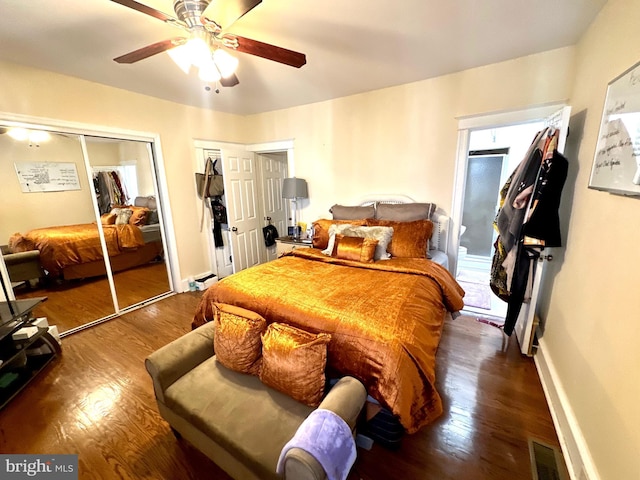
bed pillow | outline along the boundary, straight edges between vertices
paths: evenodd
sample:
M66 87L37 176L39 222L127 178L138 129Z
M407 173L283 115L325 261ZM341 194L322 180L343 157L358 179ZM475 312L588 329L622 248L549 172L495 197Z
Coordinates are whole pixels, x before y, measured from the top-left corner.
M366 225L366 219L356 220L342 220L320 219L313 223L313 232L312 244L314 248L325 249L327 248L329 240L329 228L334 224L349 224L362 226Z
M127 208L132 210L132 214L129 220L129 224L137 226L142 226L147 224L147 219L149 215L150 211L147 207L128 206Z
M147 218L147 225L157 224L159 223L158 210L156 209L157 210L151 209L153 210L150 210L148 215Z
M249 310L228 304L214 303L214 316L215 327L214 344L214 350L217 361L229 369L258 376L260 367L262 352L261 335L266 331L266 320L258 314Z
M115 223L117 216L115 213L106 213L101 215L101 224L104 225L111 225L115 224Z
M114 208L109 212L116 215L115 225L123 225L128 224L133 212L130 208Z
M370 218L375 218L375 210L374 205L366 206L344 206L336 204L331 207L329 211L332 213L334 220L354 220Z
M376 211L376 219L398 221L404 222L420 220L429 220L436 209L436 204L432 203L419 203L397 204L390 204L378 203Z
M374 260L375 251L379 241L369 238L350 237L339 234L336 235L332 253L332 257L343 259L356 261L364 263L372 263Z
M37 249L35 243L31 240L25 237L19 233L15 233L8 239L8 248L11 253L20 253L35 250Z
M428 243L433 231L433 223L429 220L420 220L409 222L401 222L385 220L372 219L368 223L372 225L384 226L393 228L393 236L387 250L392 257L405 258L428 258Z
M151 210L156 210L157 208L157 202L155 196L151 196L141 197L139 196L134 199L134 205L140 207L145 207Z
M368 226L362 226L351 224L332 225L329 230L330 234L326 250L321 251L326 255L332 255L335 244L335 236L339 234L346 236L372 239L378 242L375 249L374 260L384 260L389 258L388 247L391 241L394 233L392 227L374 225ZM371 222L376 222L372 218Z
M298 401L312 407L318 407L324 393L325 381L325 370L327 359L327 345L331 338L329 334L322 333L313 334L288 325L272 322L262 336L263 352L262 366L260 372L260 380L266 385L288 395Z

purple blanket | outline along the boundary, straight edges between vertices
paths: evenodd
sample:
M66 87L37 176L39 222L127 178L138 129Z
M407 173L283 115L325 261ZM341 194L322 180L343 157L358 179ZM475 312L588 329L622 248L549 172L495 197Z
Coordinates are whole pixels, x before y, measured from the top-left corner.
M349 426L341 417L331 411L323 409L315 409L300 426L291 440L284 446L279 458L276 471L280 474L284 474L284 457L289 450L296 447L306 451L316 459L322 466L329 480L345 480L356 459L356 446Z

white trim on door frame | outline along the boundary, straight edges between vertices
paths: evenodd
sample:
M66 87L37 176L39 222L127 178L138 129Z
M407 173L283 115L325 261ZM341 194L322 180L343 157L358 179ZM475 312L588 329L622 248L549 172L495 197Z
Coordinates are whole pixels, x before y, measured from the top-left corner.
M543 119L552 114L568 102L555 102L547 104L535 106L525 109L457 117L458 121L458 140L451 214L451 234L449 238L449 250L452 261L451 272L457 272L457 266L460 231L462 218L463 200L467 171L467 158L471 131L476 130L522 123Z

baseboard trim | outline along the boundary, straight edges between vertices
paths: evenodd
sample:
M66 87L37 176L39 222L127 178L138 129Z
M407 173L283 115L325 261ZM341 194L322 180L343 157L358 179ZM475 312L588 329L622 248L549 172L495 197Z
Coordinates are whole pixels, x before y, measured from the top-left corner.
M538 373L559 439L571 480L600 480L600 478L583 435L567 397L552 360L549 356L544 338L540 338L538 348L534 358Z

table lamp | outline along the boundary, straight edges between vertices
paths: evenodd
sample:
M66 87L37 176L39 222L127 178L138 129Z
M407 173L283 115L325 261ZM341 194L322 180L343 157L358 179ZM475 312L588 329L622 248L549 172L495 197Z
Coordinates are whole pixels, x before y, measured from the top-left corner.
M297 199L308 198L308 189L306 180L299 178L293 177L283 179L282 192L282 197L294 201L294 213L293 217L294 223L294 233L293 238L298 239L300 238L300 233L297 221Z

